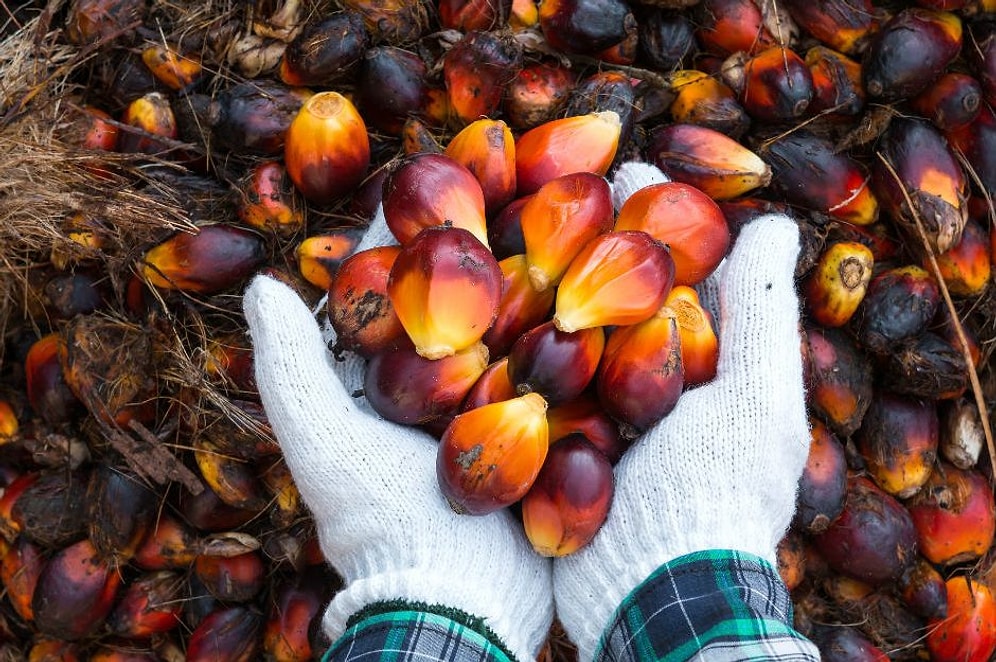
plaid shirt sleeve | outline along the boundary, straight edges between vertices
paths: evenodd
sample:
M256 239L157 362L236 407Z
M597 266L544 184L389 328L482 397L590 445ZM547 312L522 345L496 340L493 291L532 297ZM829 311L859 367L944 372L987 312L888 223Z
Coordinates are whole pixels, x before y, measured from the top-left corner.
M745 661L819 662L820 654L816 646L792 628L792 605L788 591L773 566L757 556L728 550L712 550L686 555L661 566L626 598L602 638L596 660L600 662L628 662L652 660Z

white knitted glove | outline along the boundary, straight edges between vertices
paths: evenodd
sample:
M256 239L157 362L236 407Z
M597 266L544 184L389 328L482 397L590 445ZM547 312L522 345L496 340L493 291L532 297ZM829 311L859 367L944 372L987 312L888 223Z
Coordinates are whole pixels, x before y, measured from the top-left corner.
M521 662L535 658L547 634L553 615L550 560L534 554L519 525L507 510L480 517L455 515L440 492L436 476L436 442L422 431L384 421L349 395L362 380L362 363L354 358L338 364L332 359L313 315L295 293L275 280L258 275L244 294L244 308L254 346L257 382L265 410L299 490L314 516L323 553L345 580L345 588L334 597L324 617L325 632L334 640L344 632L348 618L372 603L397 600L459 610L480 619ZM389 236L375 225L360 247L387 243Z
M614 612L628 594L662 564L695 551L714 549L743 550L775 563L775 549L794 513L796 486L808 455L809 433L804 401L798 307L792 276L799 248L798 227L786 216L765 215L745 226L719 273L706 290L718 283L720 355L717 376L712 382L684 393L673 410L630 448L616 467L615 497L607 520L592 542L577 553L554 561L554 591L558 616L585 662L593 658L598 641Z

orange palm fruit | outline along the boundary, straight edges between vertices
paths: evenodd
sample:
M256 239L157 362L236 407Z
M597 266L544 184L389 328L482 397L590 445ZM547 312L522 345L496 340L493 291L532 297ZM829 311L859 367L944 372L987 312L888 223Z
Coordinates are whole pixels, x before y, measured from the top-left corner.
M361 16L353 11L337 12L325 18L309 20L286 46L280 61L279 77L284 83L294 86L327 86L352 75L358 67L370 45L370 38Z
M27 656L27 662L80 662L80 647L77 643L63 640L44 637L38 637L31 646Z
M503 278L501 268L488 249L468 231L458 227L432 226L422 231L404 246L392 266L387 285L387 292L396 314L419 355L429 359L439 359L465 349L479 341L496 318L501 300Z
M959 297L973 297L982 293L988 287L991 271L990 232L970 217L966 222L959 242L946 251L935 257L942 277L950 293ZM923 266L928 267L926 258Z
M566 116L579 116L596 112L616 112L620 119L621 128L619 141L621 145L629 144L634 128L638 105L637 96L633 79L628 75L619 71L598 71L578 80L563 111Z
M420 119L413 117L408 117L404 122L401 131L402 148L405 155L413 155L421 152L434 153L441 153L443 149L430 128Z
M268 503L261 486L252 467L242 459L228 454L214 442L206 438L197 438L193 444L193 455L202 478L209 488L226 504L236 508L261 510Z
M776 566L780 577L791 592L801 585L806 576L806 563L807 559L806 544L801 534L790 528L779 542L776 548Z
M575 433L582 435L596 447L614 465L622 456L629 444L629 440L620 434L618 424L607 414L595 395L589 391L584 392L577 397L560 405L552 406L548 409L547 416L550 440L554 442Z
M191 527L170 515L163 512L154 524L136 551L133 561L135 565L144 570L159 570L184 568L192 563L201 550L201 542L197 533Z
M424 228L447 224L468 231L486 247L488 246L486 223L486 204L481 184L471 171L452 158L443 154L419 153L401 159L388 175L383 184L383 210L388 227L402 246L406 245Z
M279 583L276 587L264 628L262 646L267 659L277 662L306 662L312 659L313 648L309 631L311 624L328 603L332 582L323 566L310 566Z
M562 439L552 444L538 476L522 500L523 525L528 539L536 552L543 556L561 557L572 553L587 545L604 523L610 507L614 490L612 466L606 457L579 433Z
M848 437L859 428L872 398L872 366L867 356L859 350L852 339L842 329L818 328L807 328L805 342L807 361L807 397L809 408L841 437Z
M452 121L458 126L463 126L480 118L494 115L499 108L504 92L505 83L521 68L522 46L509 35L498 31L473 30L468 32L447 51L443 58L443 74Z
M883 490L901 499L907 498L919 491L932 473L937 454L939 425L936 404L932 402L915 400L880 390L874 394L870 405L854 438L858 451L864 459L870 476Z
M863 299L872 275L874 260L871 250L857 242L834 242L824 248L815 265L803 282L802 289L806 309L812 319L824 327L840 327L847 323L853 315Z
M754 119L766 122L788 122L803 116L807 111L814 94L812 75L804 60L794 50L781 46L772 46L746 59L741 65L726 67L723 71L723 79L738 93L738 97L747 113Z
M263 586L266 573L266 567L259 553L254 551L250 551L232 556L219 556L204 554L199 555L194 563L193 570L196 576L209 593L219 600L226 602L247 602L257 595Z
M490 0L440 0L436 3L440 23L443 28L466 32L476 30L489 30L497 28L504 22L507 8Z
M454 418L441 438L437 456L437 476L441 489L455 512L482 515L512 504L522 498L536 479L548 451L547 403L538 393L528 393L516 398L486 405L463 413Z
M26 356L24 365L27 397L33 411L47 422L53 424L69 421L80 410L81 404L67 384L60 356L64 349L64 341L58 332L54 332L41 337L31 345Z
M607 182L600 176L585 171L560 176L545 183L524 204L519 215L528 267L528 277L534 289L541 292L558 285L570 263L592 239L612 229L613 219L611 192Z
M818 4L805 0L789 0L785 5L788 11L797 24L822 43L829 47L847 54L861 53L869 38L879 29L879 13L875 11L871 0L824 0Z
M862 84L860 63L849 58L840 52L821 46L815 46L806 51L805 62L810 71L813 81L814 94L808 110L813 115L825 112L835 115L852 116L862 113L865 103L865 95Z
M305 220L303 203L299 198L282 163L278 161L269 160L256 165L238 186L239 197L236 203L236 212L241 221L254 228L286 237L294 234L303 229Z
M169 146L156 137L175 139L177 135L176 119L169 101L161 92L151 92L129 103L121 118L121 124L135 128L131 131L121 128L118 140L118 149L123 152L132 153L154 154L168 150Z
M353 226L342 226L309 236L302 240L294 251L298 270L302 278L321 290L329 291L343 262L351 256L362 239L365 228Z
M975 469L962 470L942 461L932 473L921 490L910 499L908 507L917 532L919 552L930 562L944 567L979 559L991 548L996 527L996 506L991 488L985 476Z
M722 56L740 52L752 53L775 44L775 38L768 26L759 4L750 0L702 0L697 9L697 28L695 34L705 50L711 53Z
M81 148L111 152L117 149L119 129L116 125L111 123L112 117L105 111L93 106L84 106L81 113L78 142Z
M740 137L749 126L750 119L737 99L733 90L722 81L698 70L684 69L672 73L669 79L670 87L676 96L668 108L673 122L699 125L708 127L736 139Z
M363 0L344 0L341 4L344 9L358 12L362 17L375 42L384 42L397 45L408 44L418 39L429 25L429 17L426 4L407 0L384 0L374 3Z
M926 645L932 660L938 662L984 662L990 659L996 648L996 599L988 585L963 574L950 577L946 580L947 608L945 617L928 620Z
M219 651L223 652L225 662L249 662L258 658L258 652L260 645L260 634L263 624L263 616L250 606L237 605L233 606L219 606L202 619L187 639L186 662L217 662L219 658Z
M292 88L282 84L256 79L233 85L219 92L216 98L219 112L217 120L212 127L212 135L219 144L239 154L248 153L275 157L284 153L287 130L298 114L305 100L313 94L310 90L303 88Z
M195 234L181 232L148 250L142 260L142 274L148 283L158 288L196 293L211 294L233 287L254 273L264 260L265 245L261 238L255 233L246 229L226 224L200 226Z
M672 180L689 184L701 190L715 200L725 200L740 196L755 189L766 186L771 180L771 169L759 156L728 136L709 128L690 124L674 124L661 127L653 131L649 140L647 151L649 161L658 167Z
M509 24L513 30L519 30L536 26L539 20L539 11L535 0L512 0L510 9Z
M521 131L531 129L553 119L566 103L575 84L575 75L571 69L557 62L542 61L532 64L526 64L508 84L503 102L503 114L512 128Z
M19 617L28 623L34 620L32 601L36 585L45 563L43 549L24 536L18 536L3 555L0 565L0 577L7 598Z
M540 394L552 405L559 405L578 397L590 383L595 374L604 349L605 337L603 328L599 326L584 329L571 333L561 331L548 321L523 334L510 349L508 365L509 378L517 393L535 392Z
M821 212L841 221L864 226L872 223L878 218L878 202L869 185L870 176L868 170L859 161L836 149L833 143L805 130L800 130L768 143L760 152L772 169L771 187L779 192L790 203Z
M142 51L142 60L156 78L172 90L183 90L194 84L201 76L203 69L199 58L195 55L184 55L177 51L175 47L161 44L154 44L149 46Z
M516 191L515 148L514 138L510 129L503 121L486 118L482 118L471 122L456 134L450 141L444 150L445 154L470 170L479 181L484 195L486 213L490 217L507 205L515 196Z
M990 192L996 191L996 114L990 105L984 103L977 117L969 124L945 132L945 136L952 148L961 152L982 184L968 203L982 210L975 215L983 218L988 208L988 202L982 190ZM996 70L996 47L994 47L992 57L994 70ZM996 46L996 35L992 40Z
M388 420L409 425L425 425L448 421L459 409L462 402L488 366L487 350L482 343L475 343L468 348L442 358L430 360L419 355L407 344L382 350L369 360L365 374L364 395L375 411Z
M617 231L636 230L645 232L666 245L675 264L675 283L679 285L693 285L705 279L716 267L725 255L730 245L730 232L725 216L716 203L707 195L693 186L677 182L667 182L644 187L629 197L620 209L613 229Z
M826 426L815 418L810 418L811 437L807 461L799 481L796 497L796 511L792 521L793 528L799 531L817 534L825 530L829 525L843 510L846 494L847 464L844 446Z
M502 295L495 321L488 329L482 338L489 351L491 356L498 357L506 355L513 344L522 334L542 323L547 317L553 307L555 296L555 289L549 288L539 291L530 283L528 262L525 255L516 255L498 262L503 275Z
M170 631L180 625L183 607L184 579L180 574L170 571L156 571L143 574L129 582L107 620L108 628L113 634L131 639L139 639Z
M365 122L351 101L337 92L325 91L313 95L306 100L288 127L285 135L284 158L287 171L294 184L306 199L317 204L328 204L354 190L364 178L370 162L370 146Z
M260 479L271 497L270 514L270 519L277 527L286 527L293 523L300 515L301 503L300 493L287 465L281 457L268 464L260 474Z
M677 402L684 386L679 331L673 310L664 305L650 318L634 325L616 327L608 337L595 379L599 400L607 413L620 422L623 435L634 439L669 413Z
M525 242L522 230L521 219L521 213L525 205L532 196L524 196L517 198L507 205L488 222L488 236L491 249L497 259L501 260L516 255L525 254Z
M676 320L680 337L682 369L685 386L691 386L701 384L712 380L716 373L718 362L718 339L711 315L704 309L699 300L697 292L689 286L679 285L672 288L665 301L664 306L670 309Z
M355 253L343 260L332 282L327 305L330 321L336 333L335 351L353 351L367 358L384 349L404 335L405 331L394 309L387 292L387 285L391 269L401 250L400 246L379 246Z
M19 429L19 425L17 417L9 402L5 400L0 400L0 444L5 443L13 439L17 434Z
M510 380L507 366L509 357L505 356L490 364L476 381L467 394L460 408L461 413L488 404L514 398L518 396Z
M606 174L615 157L618 148L622 125L618 114L612 111L606 111L551 120L529 130L520 136L516 143L516 171L518 196L535 193L544 183L562 175L579 172L588 172L601 176Z
M553 323L560 331L569 332L599 326L636 324L651 317L663 304L674 283L675 265L665 245L645 232L635 231L613 231L598 236L588 243L570 264L557 290Z

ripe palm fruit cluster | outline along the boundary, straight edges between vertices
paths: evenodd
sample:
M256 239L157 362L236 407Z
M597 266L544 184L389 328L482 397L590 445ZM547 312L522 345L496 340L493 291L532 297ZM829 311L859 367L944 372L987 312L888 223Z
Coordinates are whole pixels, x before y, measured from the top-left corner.
M992 469L984 424L995 401L992 200L996 185L996 9L991 0L780 0L496 0L302 0L298 2L75 0L65 3L10 2L0 29L0 152L6 185L0 191L0 555L0 656L11 659L309 660L321 654L320 612L337 585L314 544L314 528L270 433L256 390L238 294L249 276L262 271L293 284L311 304L328 291L340 351L368 359L366 398L408 425L421 425L470 459L464 430L489 424L516 436L515 453L483 498L464 498L469 512L514 499L534 546L544 554L570 553L598 527L611 498L611 465L685 388L713 378L718 337L694 290L750 217L770 210L791 213L804 231L797 281L802 295L812 448L795 522L780 551L798 626L833 661L846 649L859 659L982 660L993 650ZM424 232L456 250L481 269L485 295L466 298L472 275L450 259L433 272L447 281L441 303L411 274L394 285L446 318L446 297L465 297L454 327L396 312L387 285L403 245L354 254L366 224L382 201L402 245ZM666 242L675 280L662 304L640 287L655 261L649 258L626 287L658 307L636 322L633 296L615 297L598 265L653 252L640 232ZM606 204L604 179L630 158L656 163L673 181L634 194L623 210ZM679 362L683 379L662 380L647 366ZM574 653L555 635L545 657L570 662ZM466 497L468 475L453 474L450 489ZM566 227L550 209L568 211L575 222ZM653 407L643 394L661 388Z

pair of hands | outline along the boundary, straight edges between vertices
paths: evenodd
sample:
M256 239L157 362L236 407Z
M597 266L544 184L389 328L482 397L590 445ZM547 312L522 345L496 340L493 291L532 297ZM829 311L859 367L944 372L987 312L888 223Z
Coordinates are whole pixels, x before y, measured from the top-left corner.
M797 297L792 278L800 241L795 223L784 216L765 215L744 226L729 257L699 291L719 316L720 357L716 379L683 395L674 410L630 448L615 469L615 497L607 520L592 542L577 553L554 561L534 554L517 521L506 511L480 517L454 514L438 488L435 469L437 442L424 432L384 421L352 393L362 384L363 364L357 356L335 362L315 317L295 293L275 280L257 276L244 295L244 307L254 345L257 381L265 410L302 496L313 513L323 551L346 582L324 615L325 630L334 639L344 632L348 618L373 602L397 600L454 608L481 618L519 660L534 659L556 613L584 660L591 659L608 620L626 595L664 562L704 549L734 549L752 553L775 563L775 548L794 512L796 485L808 454L809 436L804 400ZM615 177L614 195L617 208L635 189L664 180L659 171L643 164L626 164ZM375 222L359 249L389 242L387 227Z

